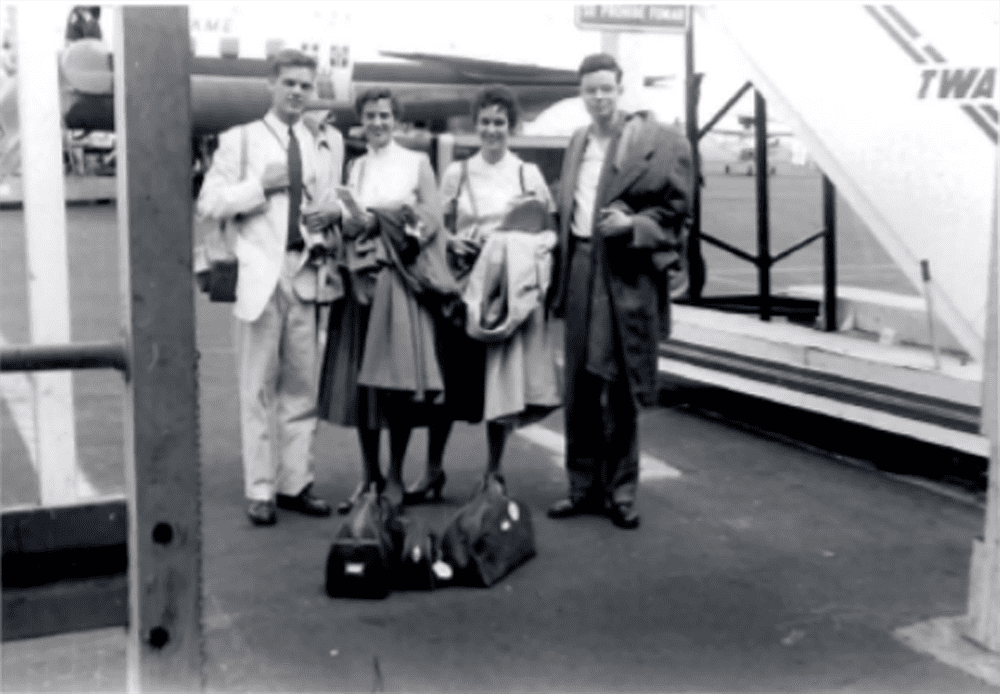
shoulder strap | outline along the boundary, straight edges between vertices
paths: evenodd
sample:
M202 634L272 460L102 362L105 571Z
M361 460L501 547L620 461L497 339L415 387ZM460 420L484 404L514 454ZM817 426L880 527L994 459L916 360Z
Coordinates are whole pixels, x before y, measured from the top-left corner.
M241 127L241 148L240 171L240 182L244 181L246 177L247 166L248 134L248 130L249 124L246 124Z
M527 193L524 175L525 164L522 160L519 167L519 177L521 192L523 194Z
M261 118L261 122L266 128L274 138L279 145L283 150L287 150L288 145L282 141L281 137L278 134L268 122L262 119Z
M468 194L473 213L478 221L479 215L478 210L471 184L468 175L468 159L464 159L462 162L462 171L457 194L456 195L456 200L460 196L463 184L465 184L467 189Z

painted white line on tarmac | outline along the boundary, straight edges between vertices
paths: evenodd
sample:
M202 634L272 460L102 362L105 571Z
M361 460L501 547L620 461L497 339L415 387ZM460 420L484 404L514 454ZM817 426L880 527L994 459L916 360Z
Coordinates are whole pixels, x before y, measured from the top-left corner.
M37 451L38 446L35 407L35 388L33 380L29 374L20 372L7 372L0 374L0 396L5 401L28 454L29 460L37 476L41 474L38 468ZM75 474L77 496L79 500L95 498L101 494L93 485L83 470L78 467ZM0 348L8 344L4 336L0 333Z
M0 395L6 403L19 433L28 452L32 467L37 471L37 448L34 406L34 386L28 374L19 372L5 372L0 375ZM7 345L6 339L0 334L0 348Z
M564 467L565 445L565 436L540 425L534 424L516 430L517 434L531 443L548 451L554 463L561 467ZM676 479L682 476L681 471L652 456L645 453L640 453L640 481L647 481L665 479Z

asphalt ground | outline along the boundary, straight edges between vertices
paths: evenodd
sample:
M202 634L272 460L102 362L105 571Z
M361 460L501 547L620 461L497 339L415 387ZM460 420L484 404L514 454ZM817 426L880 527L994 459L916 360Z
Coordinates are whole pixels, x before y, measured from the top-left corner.
M551 452L522 437L512 437L505 460L509 490L532 510L539 555L491 589L449 588L430 593L399 592L382 601L331 600L323 591L323 565L339 519L316 520L281 511L275 528L253 528L244 517L229 309L198 299L203 486L203 611L206 685L209 691L720 691L961 692L996 691L984 683L907 648L893 637L893 630L934 617L965 613L971 540L982 531L982 508L745 428L683 407L659 407L642 412L642 451L677 469L680 477L643 481L639 495L644 524L636 531L620 531L602 517L550 521L543 510L566 491L564 474ZM124 638L120 629L3 644L3 690L118 691L124 687ZM92 392L77 384L78 424L84 470L107 491L115 491L114 438L121 426L110 403L116 396L115 374L76 374L110 378ZM115 269L95 262L71 271L75 339L104 339L116 331ZM474 486L486 456L483 427L457 424L444 462L449 476L443 503L407 510L440 527ZM349 492L357 478L361 459L354 432L322 424L318 444L316 493L335 501ZM71 256L115 247L113 207L70 209L70 219L102 220L86 226L71 222ZM11 313L8 241L13 237L9 216L3 219L3 332L10 342L20 341ZM8 417L3 430L4 502L16 467ZM410 445L406 476L417 476L426 440L419 430ZM560 433L560 412L542 424ZM846 253L859 254L857 244L843 244Z
M982 529L982 509L676 408L652 408L641 415L642 449L681 471L678 478L644 482L639 493L644 524L636 531L621 531L599 516L550 521L543 510L566 490L562 470L547 451L515 436L505 457L509 490L532 510L539 555L491 589L447 588L432 593L396 592L384 601L332 600L323 593L323 563L339 519L312 519L284 511L274 528L253 528L244 517L239 461L232 444L238 431L227 358L222 349L202 357L203 467L203 615L207 691L351 691L988 692L996 689L901 645L892 630L938 616L964 613L970 541ZM106 631L4 644L3 691L117 691L124 685L124 636ZM447 453L445 502L406 510L440 527L474 485L486 450L482 427L458 425ZM334 501L351 490L361 461L352 431L324 425L318 443L316 492ZM405 472L412 478L422 464L423 435L414 435ZM558 412L544 426L558 432Z

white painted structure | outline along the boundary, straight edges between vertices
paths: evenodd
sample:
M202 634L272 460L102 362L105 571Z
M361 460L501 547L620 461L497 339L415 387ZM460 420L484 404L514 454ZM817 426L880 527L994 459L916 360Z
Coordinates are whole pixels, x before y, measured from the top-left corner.
M31 341L36 344L70 343L69 287L61 122L57 62L69 6L62 3L20 3L17 8L18 28L18 98L23 165L22 174L28 272L28 291ZM78 470L71 372L39 372L29 376L34 388L34 441L26 440L26 445L34 449L42 506L57 506L76 502Z
M729 3L700 9L703 16L732 39L742 56L753 84L776 106L843 197L860 216L914 286L921 286L920 260L931 261L933 304L949 330L975 359L982 359L985 322L989 225L993 195L998 103L997 66L1000 61L1000 4L983 2L903 3L895 6L837 2L781 3Z

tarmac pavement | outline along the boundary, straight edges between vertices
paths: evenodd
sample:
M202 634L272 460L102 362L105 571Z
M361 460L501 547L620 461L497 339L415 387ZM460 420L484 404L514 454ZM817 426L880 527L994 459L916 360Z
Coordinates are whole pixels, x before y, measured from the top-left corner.
M340 519L315 519L281 511L275 528L252 528L244 514L229 306L198 303L202 422L205 676L207 691L367 691L990 692L998 689L904 646L892 631L924 620L965 613L971 540L982 532L982 508L753 433L679 408L648 409L641 416L642 450L681 471L680 477L643 482L640 491L641 528L624 532L599 516L550 521L544 509L565 493L565 476L550 452L521 437L511 437L505 461L509 491L532 510L539 555L491 589L447 588L432 593L398 592L382 601L332 600L323 593L324 559ZM124 632L117 629L3 643L3 691L121 691L124 687ZM444 503L408 509L440 527L474 487L486 457L483 426L456 425L444 462L448 475ZM352 490L361 466L355 432L323 424L319 435L315 492L335 502ZM411 441L406 476L415 479L423 460L425 436L418 430ZM561 412L542 424L560 433Z

